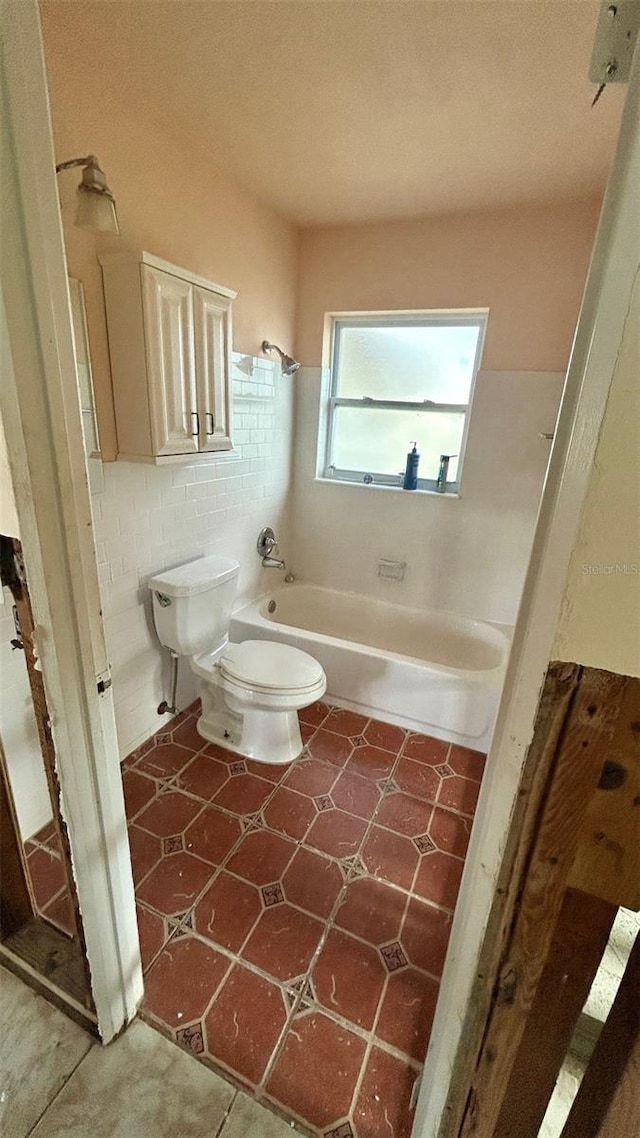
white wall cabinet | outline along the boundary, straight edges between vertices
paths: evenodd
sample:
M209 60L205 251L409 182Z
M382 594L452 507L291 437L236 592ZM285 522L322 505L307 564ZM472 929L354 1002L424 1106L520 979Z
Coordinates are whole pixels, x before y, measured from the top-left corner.
M230 406L231 307L236 293L143 252L101 256L118 441L118 459L161 463L231 449Z

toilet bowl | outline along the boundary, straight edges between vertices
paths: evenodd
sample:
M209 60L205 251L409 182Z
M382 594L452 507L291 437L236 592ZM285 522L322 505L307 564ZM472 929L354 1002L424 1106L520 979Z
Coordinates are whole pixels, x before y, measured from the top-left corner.
M159 640L176 655L189 657L192 670L198 678L202 709L197 728L202 737L232 752L269 764L286 764L297 758L303 750L297 712L320 698L326 690L326 677L320 664L312 656L293 647L265 640L251 640L238 644L229 644L228 631L239 566L238 561L211 555L152 577L149 586L152 592L154 619Z
M204 738L236 753L271 764L286 764L299 757L303 748L297 712L322 697L326 689L326 677L319 663L308 654L292 647L274 642L250 640L239 644L228 643L222 651L205 653L191 659L192 670L198 676L203 711L196 728Z

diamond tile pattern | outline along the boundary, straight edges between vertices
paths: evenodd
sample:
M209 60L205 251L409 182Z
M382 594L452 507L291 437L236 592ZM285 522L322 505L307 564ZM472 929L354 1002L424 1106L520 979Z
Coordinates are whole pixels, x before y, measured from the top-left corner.
M318 702L300 714L306 752L294 765L271 768L233 755L199 737L192 708L124 760L123 771L146 988L144 1014L189 1051L217 1067L318 1138L371 1138L393 1132L394 1138L408 1138L412 1127L411 1091L426 1052L446 950L484 765L484 755ZM46 847L29 842L29 856Z

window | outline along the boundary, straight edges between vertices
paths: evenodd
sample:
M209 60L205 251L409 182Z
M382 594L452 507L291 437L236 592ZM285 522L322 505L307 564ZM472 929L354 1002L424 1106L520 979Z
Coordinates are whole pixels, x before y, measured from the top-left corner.
M486 321L486 312L456 313L366 314L333 319L331 379L327 411L326 450L323 474L328 479L392 486L402 485L407 454L415 440L420 456L418 489L435 490L441 454L451 455L446 490L455 494L459 485L474 381L479 364Z

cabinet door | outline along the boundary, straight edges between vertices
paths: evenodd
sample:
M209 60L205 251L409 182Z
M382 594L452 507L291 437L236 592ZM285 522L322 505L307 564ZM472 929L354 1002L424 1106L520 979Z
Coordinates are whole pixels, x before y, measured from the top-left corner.
M211 451L230 449L232 445L230 434L230 363L231 341L231 299L194 285L193 292L196 370L200 416L200 450Z
M141 265L144 304L149 396L153 448L155 456L195 453L199 450L199 422L195 376L194 337L192 286L179 278L146 265Z

